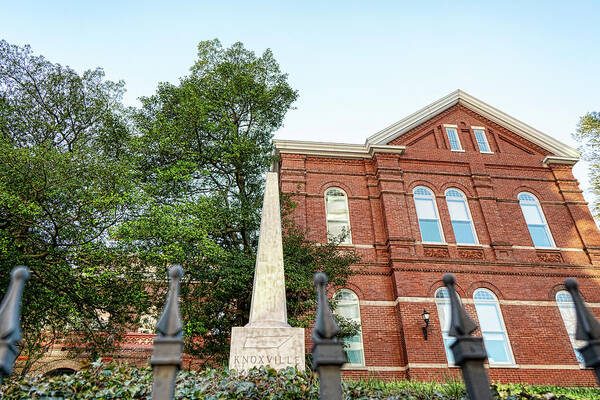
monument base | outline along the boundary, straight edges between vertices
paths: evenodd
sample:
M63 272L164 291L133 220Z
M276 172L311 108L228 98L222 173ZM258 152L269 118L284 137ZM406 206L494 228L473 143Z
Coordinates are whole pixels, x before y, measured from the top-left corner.
M278 370L288 367L295 367L302 372L305 368L305 345L304 328L296 328L290 327L278 328L232 327L229 368L233 370L246 372L254 367L267 366Z

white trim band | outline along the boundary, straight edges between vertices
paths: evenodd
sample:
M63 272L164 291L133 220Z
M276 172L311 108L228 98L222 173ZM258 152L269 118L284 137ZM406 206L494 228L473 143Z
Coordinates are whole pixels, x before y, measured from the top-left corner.
M365 145L340 143L300 141L294 140L283 140L273 139L276 154L300 154L330 157L357 158L372 158L375 153L388 153L403 154L405 150L405 146L398 146L383 144L376 144L366 143Z
M398 297L395 301L387 300L360 300L359 303L362 306L371 306L390 307L395 306L399 303L435 303L436 299L433 297ZM499 302L501 305L522 306L542 306L546 307L550 306L554 307L557 306L556 301L550 300L510 300L500 299ZM461 298L461 301L465 304L474 304L474 300L470 298ZM586 303L587 307L600 308L600 303Z

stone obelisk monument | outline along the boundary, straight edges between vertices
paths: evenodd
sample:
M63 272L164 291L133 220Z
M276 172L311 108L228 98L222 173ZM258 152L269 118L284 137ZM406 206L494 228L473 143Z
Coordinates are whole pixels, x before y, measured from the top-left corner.
M232 328L229 368L238 371L247 371L253 367L266 366L279 369L291 366L303 370L305 366L304 328L292 328L287 322L287 314L285 290L281 223L278 180L277 173L269 172L267 176L262 212L259 241L254 277L249 323L243 327Z

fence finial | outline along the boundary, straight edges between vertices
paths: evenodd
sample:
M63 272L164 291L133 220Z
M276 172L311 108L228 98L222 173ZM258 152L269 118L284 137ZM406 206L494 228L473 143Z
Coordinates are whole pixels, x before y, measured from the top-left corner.
M180 282L184 272L180 264L175 264L170 268L168 273L170 280L169 290L167 300L161 316L158 321L156 327L159 336L170 337L182 337L183 325L180 315L178 297L179 299Z
M150 362L153 368L153 379L152 400L169 400L173 399L175 388L176 376L182 364L183 334L183 325L180 314L179 307L179 301L180 281L184 273L183 268L179 265L174 265L169 269L170 285L166 303L160 318L156 326L158 334L154 342L154 347L152 356Z
M341 367L346 361L346 357L343 350L343 345L337 337L340 331L340 329L334 318L327 299L326 287L327 283L327 277L324 273L320 272L315 274L314 278L317 294L317 308L315 324L312 334L313 344L312 350L313 360L313 368L318 371L319 377L319 395L321 400L342 400L341 377Z
M11 280L6 293L0 305L0 386L4 376L8 376L12 373L15 361L18 354L17 343L21 340L22 336L20 325L20 312L22 295L25 282L29 279L30 275L29 269L24 266L16 266L11 273Z
M487 357L482 337L476 337L469 335L476 330L477 326L465 310L460 300L455 288L455 277L451 274L445 274L442 279L449 293L451 308L449 335L456 337L456 341L449 346L454 356L455 363L461 367L461 371L464 379L467 393L470 400L493 400L490 388L489 379L483 363Z
M577 280L573 278L567 278L564 282L565 287L571 295L574 305L576 313L577 321L575 339L587 341L585 345L578 349L585 362L585 366L589 368L594 368L598 384L600 385L600 323L587 307L583 299L579 290L579 286Z
M600 324L596 318L591 313L585 304L581 296L577 280L573 278L568 278L564 281L564 285L571 295L575 306L577 316L576 339L579 340L585 340L587 341L600 339Z
M451 305L451 322L448 335L456 337L459 336L469 335L477 329L477 325L468 314L460 302L455 286L455 278L453 274L445 274L442 279L448 291Z
M317 296L317 310L314 328L312 338L318 340L323 339L332 339L340 332L340 328L334 318L327 299L326 288L328 281L327 276L321 272L317 272L314 277L314 281L316 286Z

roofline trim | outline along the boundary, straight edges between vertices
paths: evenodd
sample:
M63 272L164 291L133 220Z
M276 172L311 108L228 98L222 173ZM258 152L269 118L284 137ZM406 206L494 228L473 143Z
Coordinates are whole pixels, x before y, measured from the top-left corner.
M575 158L579 159L580 154L577 150L526 124L461 90L457 90L395 123L369 137L366 141L366 145L380 144L386 144L438 114L457 104L462 105L515 133L560 157Z
M375 152L382 153L388 153L403 154L405 150L405 146L398 146L383 144L354 144L322 142L287 140L282 140L274 139L273 143L275 147L275 154L301 154L325 157L364 158L372 158Z

